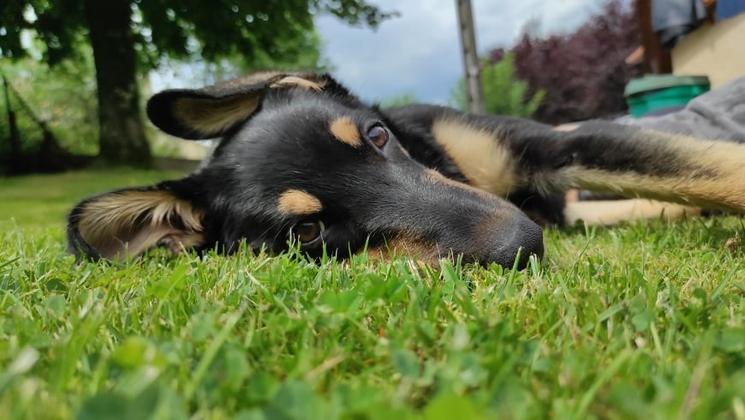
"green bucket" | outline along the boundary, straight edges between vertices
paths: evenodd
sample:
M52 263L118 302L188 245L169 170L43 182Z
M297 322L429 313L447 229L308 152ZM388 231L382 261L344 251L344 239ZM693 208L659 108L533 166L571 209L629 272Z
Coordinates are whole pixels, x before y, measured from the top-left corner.
M634 79L627 84L624 94L632 116L639 117L666 108L683 107L692 99L710 89L710 83L707 76L684 76L662 75L652 75Z

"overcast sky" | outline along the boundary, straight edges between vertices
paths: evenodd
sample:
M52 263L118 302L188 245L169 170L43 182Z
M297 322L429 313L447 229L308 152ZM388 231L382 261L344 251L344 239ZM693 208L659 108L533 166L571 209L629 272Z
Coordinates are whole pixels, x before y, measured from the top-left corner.
M351 27L333 16L323 15L316 18L316 27L322 38L322 55L333 66L333 74L350 89L367 101L379 101L402 95L414 95L418 101L447 104L453 89L463 72L456 21L455 0L368 0L385 11L399 11L400 16L383 22L376 31L367 28ZM510 47L527 24L531 33L544 35L571 32L600 10L605 2L601 0L472 0L479 52L483 54L495 47ZM189 63L182 65L166 65L149 75L153 91L199 83L189 78L199 63Z
M454 85L462 74L462 66L456 22L455 0L370 0L384 10L397 10L401 16L384 22L377 30L351 27L331 16L321 16L316 19L317 28L323 40L323 55L334 67L333 73L346 85L366 100L379 100L410 93L421 101L447 103ZM591 15L598 12L604 2L597 0L472 0L479 52L484 53L494 47L511 45L526 24L531 24L530 30L543 34L570 31L582 24Z

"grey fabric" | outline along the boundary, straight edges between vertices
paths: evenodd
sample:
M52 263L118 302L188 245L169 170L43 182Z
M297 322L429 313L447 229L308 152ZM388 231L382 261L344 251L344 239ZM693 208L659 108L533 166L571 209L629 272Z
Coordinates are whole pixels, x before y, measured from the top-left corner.
M662 116L644 117L640 118L624 117L616 120L616 122L662 131L686 135L698 138L726 140L745 143L745 77L741 77L693 99L683 110Z
M701 0L652 0L652 25L654 31L660 31L670 27L681 26L698 26L698 22L706 17L706 9Z
M706 16L706 9L701 0L653 0L652 5L652 22L653 30L659 34L660 41L664 47L670 49L674 47L680 39L699 26L701 22Z

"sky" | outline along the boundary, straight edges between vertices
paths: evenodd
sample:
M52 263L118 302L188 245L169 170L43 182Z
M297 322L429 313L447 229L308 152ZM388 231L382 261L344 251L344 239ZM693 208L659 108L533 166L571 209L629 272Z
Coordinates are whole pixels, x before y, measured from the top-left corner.
M405 95L414 95L418 101L446 104L463 70L456 21L455 0L369 0L384 10L394 10L400 12L400 17L383 22L377 30L350 26L331 16L316 17L316 26L323 41L322 56L331 63L334 75L344 84L364 99L374 101ZM524 27L536 34L568 33L575 29L600 10L604 2L597 0L472 0L478 50L483 54L495 47L510 47Z
M315 18L316 28L322 38L322 57L331 65L333 75L360 97L369 102L382 101L404 95L411 95L421 102L448 104L454 87L463 73L463 67L456 21L456 0L367 0L385 11L397 11L401 16L384 21L376 30L365 27L353 27L332 16L320 15ZM600 10L605 2L601 0L471 0L475 22L477 47L481 55L494 48L512 46L524 28L537 35L571 32ZM182 65L168 65L150 73L149 80L153 91L194 84L189 75L199 68L199 63L187 63Z

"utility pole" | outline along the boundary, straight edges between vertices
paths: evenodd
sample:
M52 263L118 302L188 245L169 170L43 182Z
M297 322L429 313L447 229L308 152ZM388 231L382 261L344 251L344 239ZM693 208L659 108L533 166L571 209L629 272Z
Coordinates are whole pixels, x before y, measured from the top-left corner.
M466 92L466 96L470 113L485 113L482 88L480 80L480 71L477 51L473 18L471 4L471 0L456 0L460 37L464 63Z

